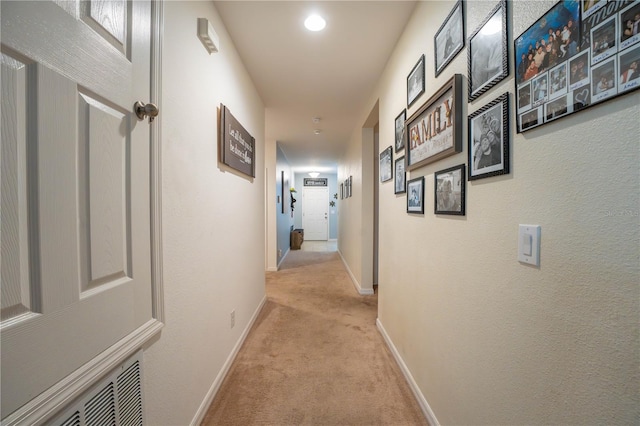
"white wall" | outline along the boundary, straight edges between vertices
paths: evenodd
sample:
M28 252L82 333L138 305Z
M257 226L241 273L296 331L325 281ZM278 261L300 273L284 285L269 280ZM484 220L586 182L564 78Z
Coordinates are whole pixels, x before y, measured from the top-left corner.
M151 425L185 425L193 422L206 406L225 364L265 296L264 281L265 257L264 106L245 70L212 3L198 1L164 2L163 95L161 109L163 170L163 255L166 325L161 334L144 352L145 395L147 423ZM256 140L256 179L240 176L219 166L217 156L217 109L222 102ZM220 38L221 51L210 56L196 36L197 20L200 16L209 19ZM236 323L234 329L230 327L230 310L235 310Z
M466 126L463 152L410 172L406 178L426 176L426 207L424 216L406 215L406 196L395 196L392 185L382 186L380 193L380 265L379 320L440 424L634 424L640 417L640 335L639 330L640 272L640 175L639 171L640 93L635 92L519 135L511 127L511 174L467 183L467 214L464 218L433 215L433 172L466 162ZM368 105L379 101L380 150L394 142L394 119L406 106L406 77L422 53L426 55L426 92L408 112L409 116L454 73L467 74L466 48L436 80L433 67L433 36L455 3L430 1L419 3ZM340 167L339 180L352 173L357 184L353 201L342 204L339 246L354 271L364 255L352 240L358 237L357 224L364 212L358 210L360 160L361 141L358 135L352 139ZM535 268L517 262L517 233L519 224L542 225L541 267ZM510 50L514 35L519 35L555 4L556 0L510 3ZM497 2L471 1L466 12L467 36L479 25ZM505 92L513 93L513 78L508 78L464 109L464 117ZM372 109L367 105L362 112L363 123ZM354 134L359 135L362 125L355 122Z

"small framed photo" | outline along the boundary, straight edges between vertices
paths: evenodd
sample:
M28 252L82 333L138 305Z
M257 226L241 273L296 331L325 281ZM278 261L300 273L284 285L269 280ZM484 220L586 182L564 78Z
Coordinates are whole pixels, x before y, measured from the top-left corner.
M468 181L509 173L509 96L507 92L468 116L468 127L469 131L468 144L469 162Z
M567 93L567 64L565 61L549 71L549 100L554 99Z
M612 17L591 29L591 38L592 66L614 55L617 51L616 40L617 31L616 26L617 20L615 16Z
M540 125L543 124L543 116L542 107L538 107L524 113L519 116L518 128L520 132L531 129Z
M424 183L425 181L424 176L412 179L407 182L407 213L411 213L424 214Z
M619 71L619 76L618 89L620 93L636 88L640 85L640 45L627 50L620 54L619 55L619 63L618 67Z
M425 92L425 58L424 53L415 65L410 73L407 78L407 106L409 107L417 100L419 96Z
M379 160L380 162L379 167L380 181L383 182L389 181L393 178L392 169L392 146L388 146L379 156Z
M465 164L461 164L435 173L435 189L434 214L460 215L465 215Z
M340 183L340 199L344 199L344 183Z
M545 122L548 122L565 115L569 112L569 106L567 102L567 97L566 95L549 102L545 106Z
M532 84L528 83L519 87L517 92L518 96L518 112L522 112L526 111L530 109L532 105L531 98L531 85Z
M608 0L580 0L582 8L582 19L586 18L594 13L602 7L606 5Z
M507 12L507 0L501 0L499 4L494 8L484 21L473 33L469 38L468 47L468 67L469 101L473 101L494 86L508 75Z
M640 2L635 2L620 12L620 27L619 32L620 36L619 40L620 50L621 51L639 42L640 42Z
M548 77L547 73L543 73L532 80L532 85L533 95L532 93L533 101L533 107L538 106L546 102L548 97Z
M601 101L617 94L616 81L617 74L616 71L616 61L614 57L601 63L596 66L592 67L592 77L591 81L592 99L593 103Z
M400 151L404 150L405 146L405 129L406 113L406 109L402 109L404 110L396 117L395 122L395 152L397 153Z
M348 181L347 179L348 185L348 197L352 197L352 176L349 176Z
M406 193L406 182L405 161L405 157L403 156L396 159L395 162L395 187L394 194Z
M435 76L437 77L463 48L465 43L464 18L464 13L463 9L464 1L458 0L454 7L450 12L440 28L436 33L434 37L435 69Z
M569 89L574 90L585 85L588 85L589 81L590 68L589 63L589 52L585 50L585 52L573 58L569 62Z

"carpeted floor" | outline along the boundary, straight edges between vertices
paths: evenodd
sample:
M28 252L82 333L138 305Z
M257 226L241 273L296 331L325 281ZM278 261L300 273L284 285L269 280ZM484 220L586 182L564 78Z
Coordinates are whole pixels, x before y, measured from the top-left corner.
M428 425L403 376L376 327L377 296L362 296L357 293L337 252L290 251L280 271L267 273L267 301L205 417L202 425Z

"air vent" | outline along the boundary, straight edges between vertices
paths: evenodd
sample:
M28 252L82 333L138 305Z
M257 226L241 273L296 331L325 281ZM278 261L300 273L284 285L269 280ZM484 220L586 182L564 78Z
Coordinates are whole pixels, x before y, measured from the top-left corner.
M128 360L84 394L51 424L63 426L142 426L144 422L143 412L142 377L142 353L140 350L136 355Z

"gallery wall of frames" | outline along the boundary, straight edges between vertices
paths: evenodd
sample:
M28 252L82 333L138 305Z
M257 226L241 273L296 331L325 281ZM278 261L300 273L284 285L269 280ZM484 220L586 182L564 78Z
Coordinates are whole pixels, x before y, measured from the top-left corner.
M433 212L438 215L465 215L465 182L510 173L510 107L515 109L515 129L519 134L637 90L640 86L640 0L560 0L526 30L509 43L509 1L500 0L477 28L465 39L465 1L458 0L434 36L434 71L436 77L445 72L448 65L466 46L468 66L466 97L469 102L481 99L486 92L513 73L515 100L509 92L487 99L480 108L466 117L462 117L462 75L456 73L408 118L407 111L425 92L425 71L428 67L428 58L422 53L407 76L407 106L394 118L395 144L384 149L380 156L380 183L395 180L394 194L406 195L406 213L425 214L424 176L407 180L406 173L462 151L463 135L463 118L467 120L467 163L435 172L433 199Z

